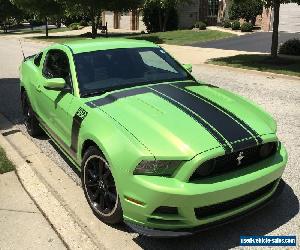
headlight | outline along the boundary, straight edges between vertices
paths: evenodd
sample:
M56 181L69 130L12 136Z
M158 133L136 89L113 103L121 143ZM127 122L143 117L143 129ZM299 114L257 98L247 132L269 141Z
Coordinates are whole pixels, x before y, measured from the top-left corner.
M167 160L163 160L161 161L143 161L139 163L139 164L134 171L135 176L136 175L145 175L164 176L172 176L176 169L181 165L182 161L173 160L175 161Z

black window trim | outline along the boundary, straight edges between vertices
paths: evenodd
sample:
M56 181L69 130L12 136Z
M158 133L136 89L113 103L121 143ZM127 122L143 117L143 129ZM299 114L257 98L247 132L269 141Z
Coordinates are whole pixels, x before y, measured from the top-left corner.
M61 49L57 48L52 48L50 49L45 53L45 57L43 62L42 73L43 77L47 79L49 79L48 77L44 75L44 71L45 65L47 58L48 54L52 51L59 51L65 54L68 59L69 68L71 76L70 80L71 86L70 85L71 89L70 93L73 95L74 95L74 86L72 76L73 76L71 71L71 67L69 58L66 52ZM41 53L43 53L42 51Z
M36 55L35 56L33 60L34 60L34 62L35 66L40 67L43 56L43 52L41 52ZM36 64L36 60L40 61L39 62L38 65Z
M186 71L183 67L181 63L180 63L166 51L160 46L154 46L156 47L150 46L146 46L144 47L134 47L133 49L137 48L140 49L145 49L145 50L154 48L162 50L172 59L173 59L175 64L179 67L185 70L187 74L187 78L186 80L190 80L195 81L197 80L192 76L192 74ZM75 60L73 56L75 71L76 71L76 78L78 86L79 94L79 95L82 99L86 93L82 93L82 90L80 89L77 71L77 66ZM129 84L127 85L125 85L121 88L111 89L108 91L119 90L131 87L137 87L137 86ZM76 53L75 56L79 54L88 54L88 53L101 51L103 50L96 50L92 51L88 51L79 53ZM128 49L132 49L130 48L112 48L110 49L106 49L104 50L109 50ZM166 82L164 81L154 81L153 84L156 84L162 82ZM147 85L150 83L146 83L138 85L141 86ZM179 79L175 79L171 81L177 81L181 79ZM73 51L70 49L73 55L74 55ZM186 81L185 80L181 80L184 81Z

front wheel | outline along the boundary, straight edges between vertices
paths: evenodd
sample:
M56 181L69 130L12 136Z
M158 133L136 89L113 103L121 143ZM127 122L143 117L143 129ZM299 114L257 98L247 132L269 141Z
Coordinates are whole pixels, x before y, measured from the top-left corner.
M88 148L84 155L82 165L82 184L84 191L85 195L90 206L96 216L101 220L106 223L111 224L116 224L122 222L123 216L119 198L114 180L109 165L101 153L98 148L93 146Z

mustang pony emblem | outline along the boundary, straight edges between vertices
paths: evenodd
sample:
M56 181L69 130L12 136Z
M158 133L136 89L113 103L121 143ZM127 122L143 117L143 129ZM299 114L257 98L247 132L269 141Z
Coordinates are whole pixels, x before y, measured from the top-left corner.
M242 160L245 156L244 155L243 156L244 152L240 152L238 157L235 159L239 162L237 163L238 167L240 164L241 166Z

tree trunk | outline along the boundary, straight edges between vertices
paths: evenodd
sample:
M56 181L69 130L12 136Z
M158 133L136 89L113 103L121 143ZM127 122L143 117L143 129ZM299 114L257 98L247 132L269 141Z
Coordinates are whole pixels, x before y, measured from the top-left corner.
M170 9L166 8L165 13L163 25L163 32L165 32L167 28L167 25L169 17L169 10Z
M61 19L57 19L56 22L56 26L57 28L61 28Z
M3 30L5 34L6 33L8 32L6 22L4 22L3 26Z
M95 25L97 25L95 21L95 16L93 16L92 21L92 38L95 39L97 35L97 26Z
M273 27L272 42L271 51L271 55L272 57L276 58L278 54L278 38L279 20L280 4L280 0L275 0L274 3L274 14Z
M96 37L97 35L97 31L99 27L100 23L100 17L101 17L98 13L96 16L95 26L96 24Z
M45 17L46 31L46 36L48 39L48 32L49 34L48 29L48 19L49 18Z
M159 10L158 15L159 27L159 31L162 31L162 12L160 7Z

